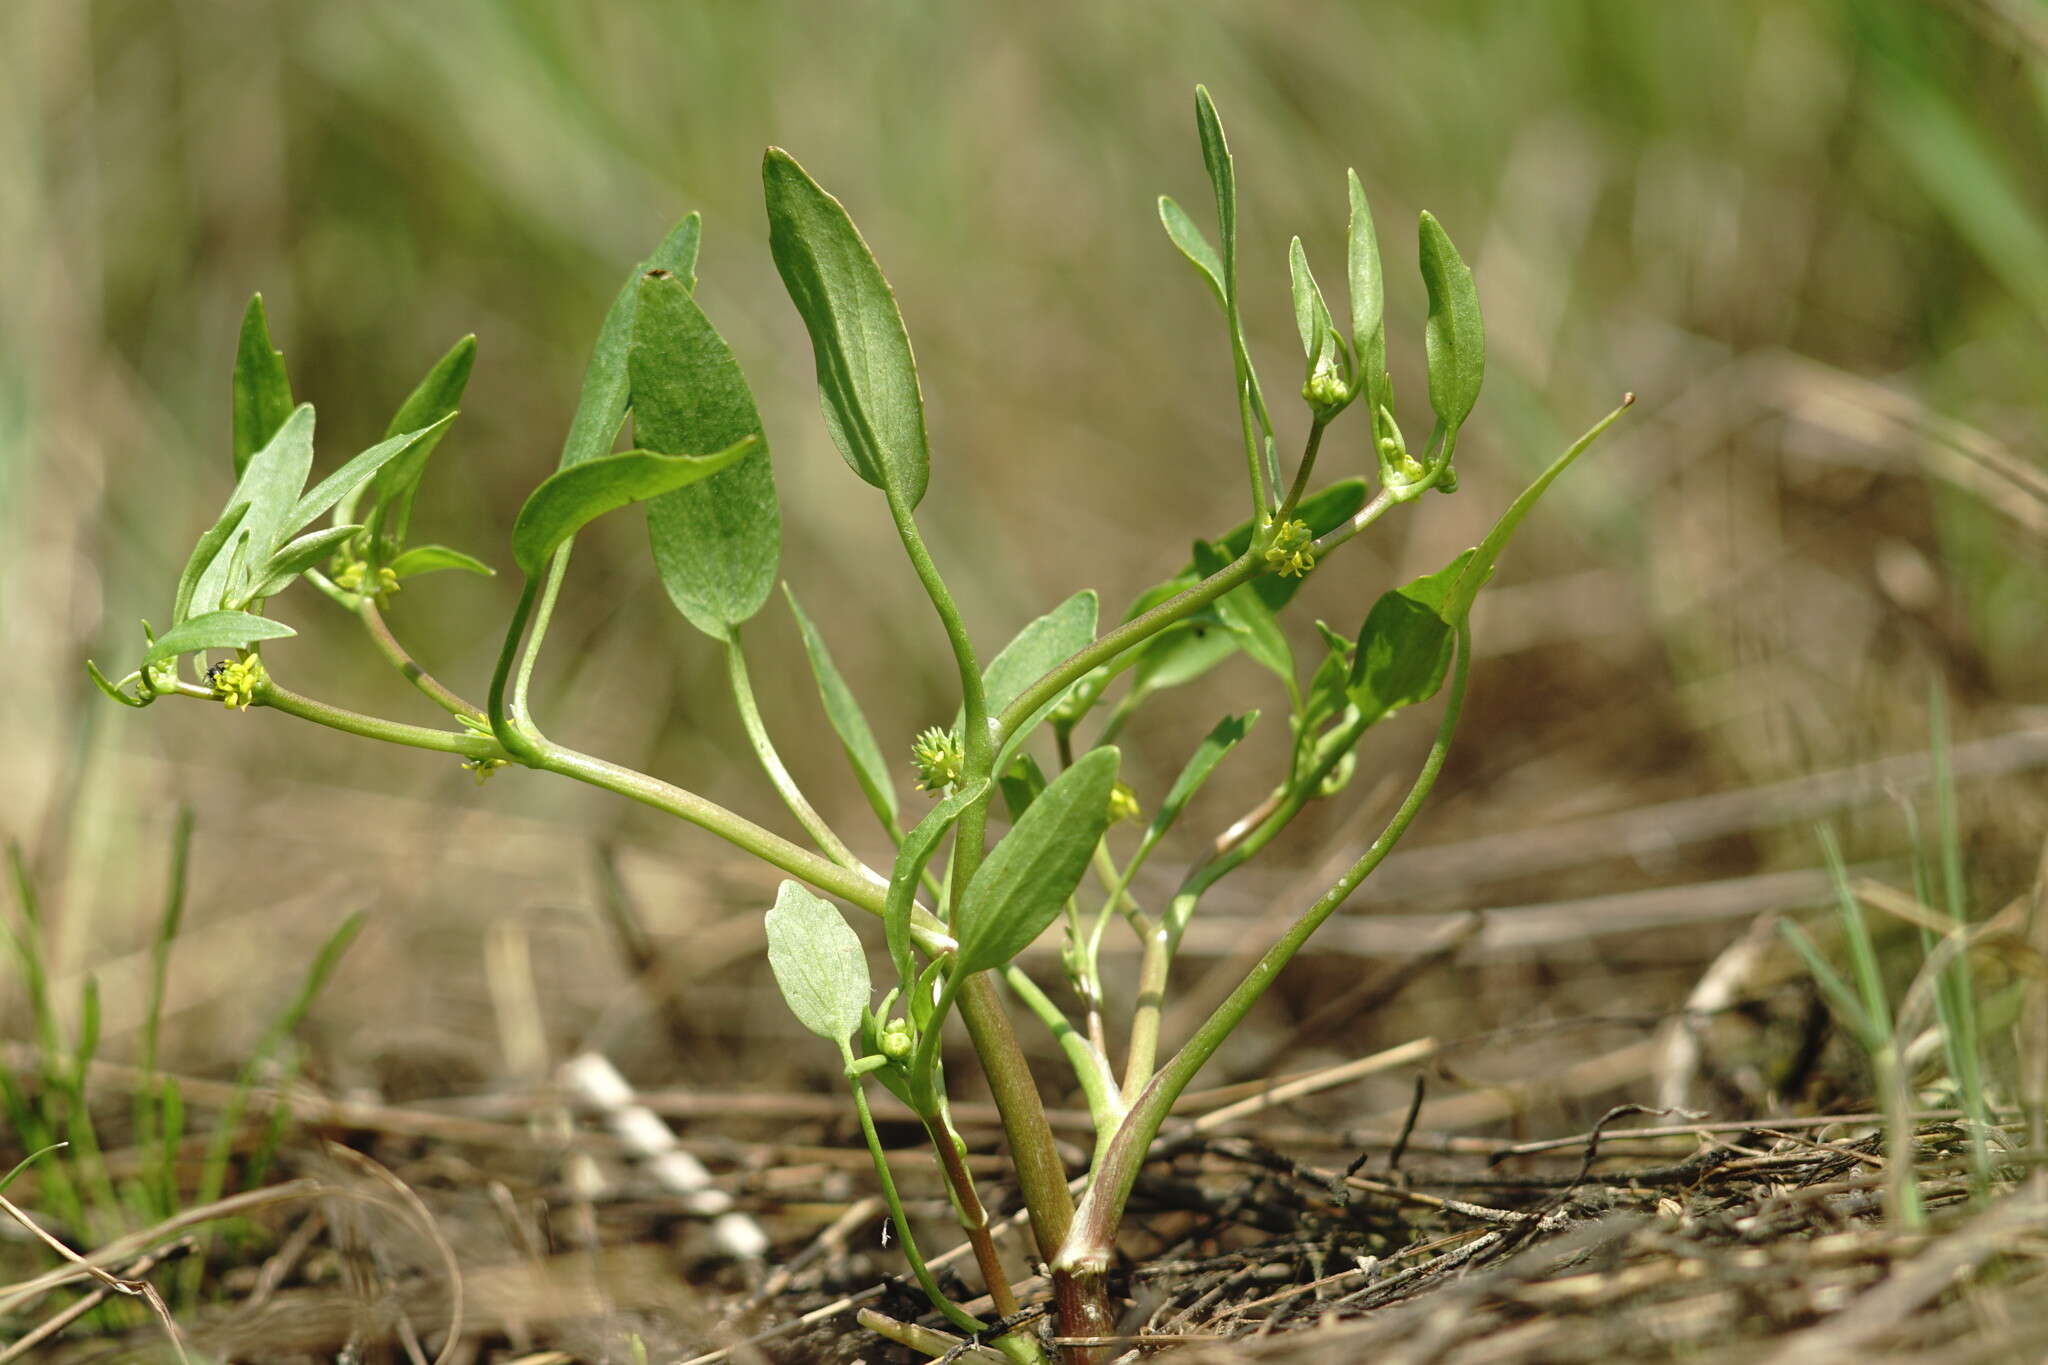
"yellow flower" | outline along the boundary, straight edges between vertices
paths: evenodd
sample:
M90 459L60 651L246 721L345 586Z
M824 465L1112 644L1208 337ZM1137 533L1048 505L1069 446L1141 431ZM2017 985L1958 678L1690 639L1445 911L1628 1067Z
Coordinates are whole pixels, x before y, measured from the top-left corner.
M268 678L259 657L252 655L241 660L217 662L207 670L204 677L212 692L230 710L247 710L253 703L256 687Z

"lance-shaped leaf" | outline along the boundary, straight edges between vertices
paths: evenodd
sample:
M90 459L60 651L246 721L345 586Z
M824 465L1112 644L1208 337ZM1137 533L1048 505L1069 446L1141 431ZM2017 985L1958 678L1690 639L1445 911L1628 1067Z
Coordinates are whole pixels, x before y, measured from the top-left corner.
M1376 723L1404 707L1429 699L1442 686L1453 653L1455 616L1447 614L1447 603L1478 551L1466 550L1446 568L1383 594L1371 609L1361 629L1347 692L1368 723Z
M649 501L647 515L654 559L667 595L685 618L706 634L723 641L762 607L773 587L779 561L780 523L768 446L762 437L750 453L722 473ZM701 455L722 450L763 431L755 402L735 356L676 274L655 270L640 279L629 359L630 392L635 439L639 447L670 454Z
M1377 431L1381 406L1392 409L1393 403L1387 368L1387 350L1384 317L1384 287L1381 258L1368 202L1355 170L1346 171L1350 205L1347 260L1354 352L1368 412Z
M893 865L884 907L884 927L890 954L906 991L919 979L913 953L912 930L918 881L944 837L968 806L981 799L990 787L987 779L966 781L930 811L904 837Z
M786 289L804 321L813 344L822 409L833 440L858 477L914 508L923 496L928 480L929 454L922 401L911 346L892 291L877 262L840 202L821 188L786 152L770 147L762 163L771 250Z
M1108 823L1110 798L1121 757L1113 746L1092 750L1053 780L991 851L970 880L955 914L954 931L959 943L956 972L969 973L1004 966L1058 917L1082 876Z
M1161 196L1158 205L1161 221L1171 241L1183 255L1205 278L1218 302L1227 306L1221 259L1200 229L1181 206L1169 196Z
M234 470L239 478L253 455L268 443L293 412L293 402L283 355L272 346L261 293L251 297L241 326L232 383L232 433Z
M220 555L248 512L249 503L243 501L233 503L212 527L198 539L180 576L174 601L173 625L187 618L202 575Z
M1291 238L1289 253L1290 286L1298 332L1311 375L1322 364L1332 363L1335 357L1331 315L1307 260L1300 238Z
M259 586L249 595L255 600L277 595L300 575L331 555L343 544L362 530L360 525L324 528L301 535L278 549L254 572L253 581Z
M444 570L456 570L487 577L495 575L495 570L477 558L443 545L426 545L408 549L393 559L388 566L396 577L401 579Z
M216 555L200 576L187 608L196 616L217 610L230 595L239 595L244 588L247 571L267 559L295 528L289 524L290 515L303 488L313 460L314 409L302 404L249 461L229 502L249 504L235 539L238 547L246 541L246 549L239 554Z
M883 756L859 704L837 668L825 642L785 582L784 591L799 629L823 706L867 800L885 827L895 828L900 806L889 766Z
M305 527L352 494L367 481L400 463L408 461L423 447L430 450L438 442L456 414L450 410L434 420L430 425L391 436L358 454L302 495L295 503L284 524L284 534L291 534Z
M564 468L611 452L626 414L630 396L629 357L640 277L652 270L665 270L681 278L686 289L693 292L702 218L694 211L673 229L648 259L640 264L627 279L608 310L587 363L578 403L559 461Z
M143 668L192 652L215 649L245 649L263 640L289 637L296 634L294 629L281 623L241 611L218 611L191 618L171 628L153 642L143 658Z
M1454 435L1474 407L1483 381L1485 353L1484 329L1472 274L1433 215L1424 211L1420 221L1420 264L1429 299L1425 339L1431 407L1449 435Z
M1234 301L1236 294L1237 198L1233 161L1216 108L1206 88L1198 85L1196 91L1198 133L1204 162L1215 193L1221 245L1222 282L1225 298Z
M724 451L704 456L670 456L639 449L600 457L561 469L540 484L528 498L516 519L512 539L515 560L526 575L537 575L551 554L584 525L608 511L650 498L711 476L735 463L754 447L758 438L749 437Z
M769 965L789 1009L807 1030L840 1046L858 1029L872 989L863 944L835 906L794 882L785 879L765 920Z
M447 429L446 424L458 408L474 365L477 339L472 335L463 338L441 357L401 405L385 429L386 441L411 433L424 434L376 472L367 491L378 532L402 544L407 533L411 508L427 463ZM346 506L338 521L353 520L353 506Z
M1207 734L1175 779L1143 835L1131 861L1133 865L1140 863L1183 814L1188 804L1231 750L1241 741L1257 721L1260 713L1255 710L1242 716L1226 717Z

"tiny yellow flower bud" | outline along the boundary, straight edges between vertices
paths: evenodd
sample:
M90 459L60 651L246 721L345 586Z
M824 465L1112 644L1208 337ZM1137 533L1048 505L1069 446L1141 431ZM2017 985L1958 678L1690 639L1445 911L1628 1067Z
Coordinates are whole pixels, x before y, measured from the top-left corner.
M1141 813L1141 808L1134 791L1129 785L1117 780L1112 789L1108 803L1109 823L1114 824L1129 819L1136 819Z
M477 784L481 787L498 769L508 765L506 760L491 758L479 758L464 761L461 765L464 769L471 772Z

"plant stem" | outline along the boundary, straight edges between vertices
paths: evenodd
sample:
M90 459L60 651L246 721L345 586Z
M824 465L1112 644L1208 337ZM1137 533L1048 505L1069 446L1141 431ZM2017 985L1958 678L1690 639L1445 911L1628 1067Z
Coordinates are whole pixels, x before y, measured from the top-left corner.
M1079 678L1264 571L1265 566L1257 553L1249 549L1246 554L1190 588L1109 632L1060 663L1022 693L1000 716L997 729L1005 742L1020 724Z
M572 539L561 546L550 561L546 582L533 616L531 632L520 660L512 699L513 710L523 723L530 714L528 698L531 679L539 652L550 624L553 611L568 570L573 543Z
M1442 770L1465 699L1471 655L1469 624L1458 624L1456 664L1438 734L1407 797L1371 846L1274 944L1189 1040L1144 1088L1122 1124L1081 1203L1071 1237L1052 1261L1056 1294L1083 1293L1106 1272L1123 1209L1154 1137L1185 1088L1265 993L1304 944L1392 850L1416 816Z
M509 755L493 738L480 734L437 730L366 715L307 698L280 685L272 678L266 677L256 685L251 705L267 707L346 733L420 749L459 755L471 759L504 759Z
M453 716L486 719L486 712L447 687L422 667L391 631L374 598L366 593L356 597L355 612L379 652L415 687Z
M540 747L532 766L620 794L704 828L758 858L830 894L875 914L882 914L886 887L874 873L843 867L784 838L699 795L632 769L549 742ZM947 941L940 926L928 913L916 912L917 928L924 933L927 950L942 950Z
M1304 452L1293 483L1273 518L1276 523L1283 523L1289 519L1305 493L1315 465L1325 429L1330 419L1318 417L1313 422L1305 444Z
M746 732L762 768L790 811L826 855L843 867L856 869L864 866L809 803L782 762L765 727L751 683L740 641L738 626L733 627L725 643L731 689Z
M941 1111L923 1118L927 1135L938 1156L962 1230L966 1233L998 1319L1007 1318L1017 1313L1018 1305L991 1235L988 1216L963 1157L961 1141Z
M1041 1259L1051 1260L1065 1241L1074 1215L1074 1205L1037 1086L988 973L980 971L963 983L957 1005L988 1079L1011 1150L1011 1158L1027 1207Z
M969 1332L979 1332L983 1324L946 1296L937 1283L918 1247L873 1120L861 1079L850 1075L848 1079L862 1131L873 1161L889 1215L896 1228L903 1252L919 1285L935 1308L958 1327ZM850 1068L854 1061L850 1047L841 1042L843 1063Z
M488 715L493 733L506 752L529 766L537 766L541 750L535 736L528 734L523 705L516 695L511 699L511 711L507 709L507 686L539 589L539 584L530 575L524 582L521 595L503 642L489 692Z
M1098 1151L1122 1119L1126 1107L1118 1091L1108 1060L1099 1049L1075 1029L1072 1023L1027 973L1013 963L1003 969L1004 981L1055 1038L1081 1086L1098 1138Z

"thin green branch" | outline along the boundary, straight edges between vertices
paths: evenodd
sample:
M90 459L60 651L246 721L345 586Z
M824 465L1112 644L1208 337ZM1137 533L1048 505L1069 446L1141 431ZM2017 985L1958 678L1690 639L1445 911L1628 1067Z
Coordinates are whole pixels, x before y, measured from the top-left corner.
M395 669L426 696L452 715L480 720L486 719L486 712L448 688L421 666L390 629L374 597L368 594L356 594L354 611L376 648Z
M1471 653L1469 625L1462 621L1458 624L1456 664L1438 734L1407 797L1366 852L1287 930L1139 1095L1101 1163L1076 1215L1073 1232L1053 1263L1055 1270L1087 1274L1106 1270L1121 1214L1152 1141L1180 1095L1314 933L1389 854L1420 811L1441 772L1465 701Z
M793 815L827 856L842 866L855 870L864 866L806 799L780 758L760 714L740 642L739 631L735 625L727 637L725 650L730 683L746 734L766 775Z

